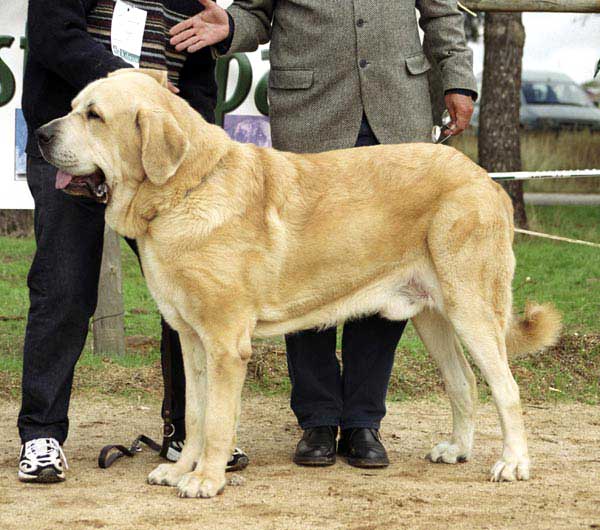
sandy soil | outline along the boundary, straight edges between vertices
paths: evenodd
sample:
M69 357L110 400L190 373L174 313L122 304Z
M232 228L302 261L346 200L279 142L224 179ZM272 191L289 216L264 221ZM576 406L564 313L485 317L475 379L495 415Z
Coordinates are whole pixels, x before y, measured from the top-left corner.
M68 528L164 529L213 528L307 529L486 528L600 528L600 409L583 405L555 405L525 407L534 474L528 483L498 484L487 482L488 470L499 455L501 447L498 420L491 404L480 408L475 455L471 462L455 466L427 463L422 457L434 443L446 437L449 426L449 410L445 401L391 404L382 430L393 464L384 471L357 470L340 461L332 468L310 469L295 467L290 458L299 433L285 399L247 395L239 441L251 456L251 465L242 473L243 485L229 486L221 496L210 500L180 500L173 489L146 485L145 476L160 460L147 450L133 459L123 459L106 471L96 467L97 450L107 442L126 442L140 432L157 431L158 404L141 405L122 399L93 398L77 395L73 399L71 436L65 447L71 468L66 482L58 485L22 485L16 480L17 434L14 424L18 406L14 401L0 403L0 529Z

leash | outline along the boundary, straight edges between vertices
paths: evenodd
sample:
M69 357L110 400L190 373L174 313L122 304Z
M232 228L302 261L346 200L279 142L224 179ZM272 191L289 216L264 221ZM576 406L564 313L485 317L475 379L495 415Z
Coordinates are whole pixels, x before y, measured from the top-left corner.
M161 452L162 448L161 445L145 435L142 434L135 439L129 448L120 444L108 445L102 448L98 457L98 466L103 469L106 469L112 465L115 461L124 456L131 457L142 451L141 443L144 443L154 451Z
M600 177L600 169L585 169L583 170L557 170L535 171L501 172L493 172L489 174L492 179L499 182L508 181L536 180L539 179L562 179L579 178Z
M163 372L164 391L163 412L163 439L161 445L148 436L141 434L133 441L129 447L119 444L115 444L107 445L102 448L98 457L98 466L103 469L107 469L116 461L125 456L132 458L137 454L142 451L142 444L144 444L154 451L159 453L159 456L165 458L167 454L170 444L172 438L175 433L175 428L172 419L172 331L163 319L161 319L162 339L164 342L164 350L161 356L161 361Z
M468 14L473 17L477 17L477 14L473 11L465 6L459 1L460 2L457 2L459 8L463 10Z
M490 173L490 177L495 181L502 182L547 179L560 179L600 177L600 169L586 169L584 170L556 170L536 171L502 172ZM535 237L537 237L574 244L589 246L595 248L600 248L600 244L592 242L537 232L523 229L515 228L515 232Z
M573 244L578 244L592 247L596 248L600 248L600 244L597 243L574 239L548 234L533 231L517 228L513 230L518 233L557 241L567 242Z

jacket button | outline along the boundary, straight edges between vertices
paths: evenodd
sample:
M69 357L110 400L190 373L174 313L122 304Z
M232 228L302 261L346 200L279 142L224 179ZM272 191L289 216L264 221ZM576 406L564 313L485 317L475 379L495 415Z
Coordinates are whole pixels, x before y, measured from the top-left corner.
M365 23L364 19L361 18L357 20L356 25L359 27L363 27Z
M360 68L364 68L368 65L368 61L364 59L361 59L359 62L359 64Z

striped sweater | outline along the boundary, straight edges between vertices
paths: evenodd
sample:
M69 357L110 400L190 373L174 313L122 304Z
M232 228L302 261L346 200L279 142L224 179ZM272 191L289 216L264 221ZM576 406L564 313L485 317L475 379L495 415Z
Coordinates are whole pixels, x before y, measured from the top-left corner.
M180 72L186 62L186 52L178 52L169 42L169 30L176 24L189 17L189 8L187 13L183 8L193 4L194 10L191 14L195 14L201 7L196 0L189 2L164 2L153 0L127 0L127 4L134 6L147 12L140 64L141 68L150 68L168 71L170 81L177 85L179 80ZM88 32L110 50L111 40L111 27L114 7L116 2L112 0L98 0L97 5L87 17ZM170 4L182 4L178 6Z

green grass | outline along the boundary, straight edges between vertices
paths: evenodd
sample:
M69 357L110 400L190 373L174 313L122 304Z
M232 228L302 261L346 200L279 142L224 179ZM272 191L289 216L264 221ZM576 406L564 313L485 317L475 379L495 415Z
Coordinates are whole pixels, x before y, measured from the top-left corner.
M600 251L592 248L531 238L522 236L516 242L517 269L514 283L515 307L521 310L527 300L552 301L563 314L565 326L564 338L558 346L546 352L512 361L513 369L521 387L523 398L531 400L575 400L600 404ZM76 387L81 390L109 395L117 394L145 399L148 395L159 396L161 389L158 345L160 323L155 304L148 292L134 255L124 243L122 249L123 261L125 318L128 352L122 357L98 356L91 353L89 340L78 366ZM33 239L0 238L0 395L18 397L23 340L28 304L26 276L35 247ZM438 372L410 325L400 344L390 386L389 397L395 400L432 396L442 390ZM576 206L546 207L528 207L531 229L600 243L600 208ZM255 353L249 369L248 391L269 394L288 394L290 389L283 342L280 338L267 341L256 341ZM483 400L490 398L486 388L483 384L479 391Z

